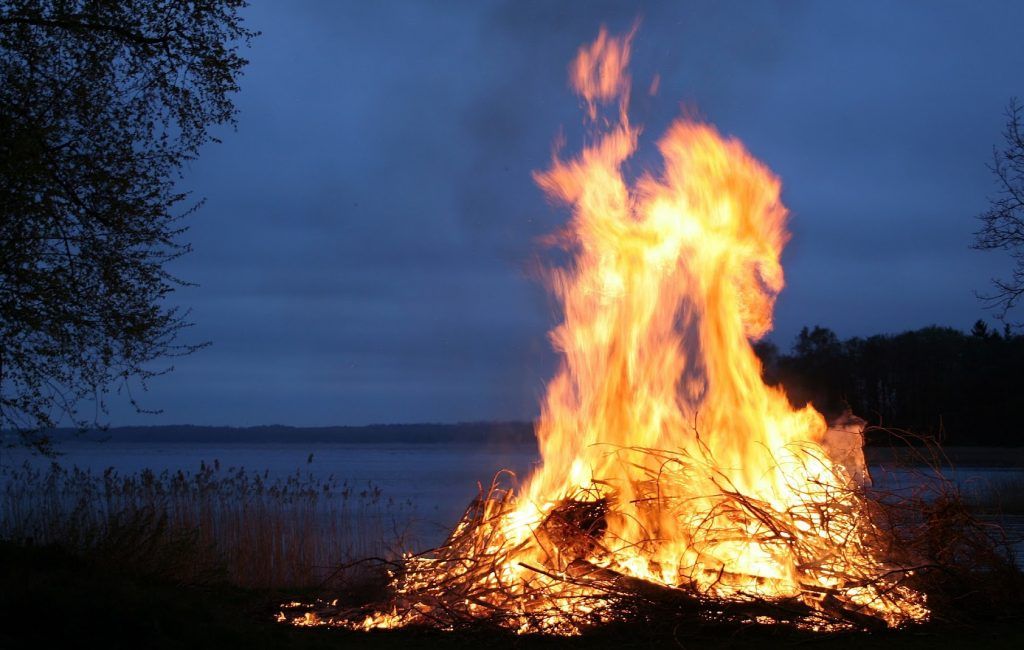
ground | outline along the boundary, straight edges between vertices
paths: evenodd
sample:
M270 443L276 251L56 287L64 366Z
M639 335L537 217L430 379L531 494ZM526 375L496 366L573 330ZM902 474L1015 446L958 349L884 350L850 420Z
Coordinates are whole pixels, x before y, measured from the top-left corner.
M654 647L768 649L789 647L942 649L968 647L972 649L1024 647L1024 621L1005 620L974 626L937 626L880 634L856 634L810 637L786 631L749 630L711 631L677 630L675 634L633 628L608 630L600 634L572 639L527 638L484 632L451 634L419 630L404 630L366 634L327 629L299 629L273 623L274 605L297 595L230 587L177 585L104 565L54 549L0 544L0 647L7 649L48 647L215 648L440 648L526 648L649 648Z

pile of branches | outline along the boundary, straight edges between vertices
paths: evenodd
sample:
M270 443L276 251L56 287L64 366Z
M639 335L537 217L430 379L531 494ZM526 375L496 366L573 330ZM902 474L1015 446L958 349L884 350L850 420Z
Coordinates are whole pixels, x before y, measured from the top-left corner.
M1024 574L1015 547L1023 541L1019 533L1012 534L1002 525L1000 516L981 514L972 505L972 499L957 482L946 476L947 470L955 468L955 464L933 438L901 430L877 428L893 443L886 449L903 479L884 489L872 488L868 492L877 524L905 556L920 558L926 568L913 577L913 587L928 595L931 620L938 623L969 624L1017 619L1024 604Z
M925 593L932 619L947 620L964 606L956 594L977 584L960 584L965 576L1019 576L1008 546L995 529L969 515L951 482L942 483L941 493L905 495L849 486L825 499L810 499L798 509L779 513L768 504L740 493L722 480L708 515L692 529L694 544L717 542L730 531L713 527L712 522L725 519L752 533L762 547L785 546L799 562L801 593L794 597L765 597L740 590L716 589L717 583L756 583L761 577L732 575L722 566L710 585L695 575L676 586L635 578L616 568L615 562L596 562L593 558L615 558L614 539L608 539L608 521L618 506L608 492L572 495L554 506L526 541L511 546L502 533L502 523L517 507L514 490L501 487L497 477L491 488L472 503L449 538L438 548L391 565L391 592L385 601L358 607L339 606L337 600L307 604L293 603L281 611L277 620L303 625L328 625L355 628L422 626L446 630L497 628L524 633L575 634L613 623L658 622L687 627L773 625L812 630L873 630L923 621ZM685 479L690 471L715 472L714 465L656 449L620 450L658 456L662 470L640 482L647 507L672 508L665 482ZM802 534L799 524L813 515L819 530L832 528L829 541L818 534ZM886 621L878 612L892 612ZM708 573L707 565L693 570Z

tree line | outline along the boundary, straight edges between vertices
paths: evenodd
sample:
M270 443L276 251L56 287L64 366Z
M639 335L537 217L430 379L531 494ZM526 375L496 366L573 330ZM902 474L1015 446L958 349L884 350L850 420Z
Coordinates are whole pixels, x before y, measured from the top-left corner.
M908 431L935 438L946 445L980 445L1013 446L1022 444L1019 429L1020 374L1024 366L1024 336L1007 327L1000 332L979 320L969 333L950 328L933 326L893 335L886 334L842 340L831 330L822 326L803 327L787 354L767 340L754 345L764 367L764 377L769 384L782 384L794 405L812 404L830 419L848 408L874 426ZM868 431L868 444L885 443L890 436L881 430Z

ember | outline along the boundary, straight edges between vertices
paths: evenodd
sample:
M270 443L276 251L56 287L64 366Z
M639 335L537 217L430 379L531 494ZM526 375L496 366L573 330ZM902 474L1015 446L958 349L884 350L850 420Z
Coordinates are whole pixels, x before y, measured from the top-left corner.
M735 139L725 138L707 124L679 119L658 143L665 167L628 184L621 167L636 151L639 130L627 117L631 33L618 39L602 30L595 42L581 49L570 70L571 83L583 99L594 137L577 158L558 160L535 178L545 193L572 208L571 222L555 239L573 254L572 264L551 274L551 284L563 307L564 321L550 335L564 362L548 389L537 430L543 465L518 488L497 485L473 503L446 542L428 555L407 557L393 577L391 602L362 611L287 609L280 618L298 624L324 623L365 629L425 625L448 629L486 622L521 632L572 634L646 610L722 621L787 623L814 629L893 627L928 618L924 596L903 583L912 571L892 557L890 537L872 520L873 504L865 497L860 431L847 421L832 430L813 407L794 409L781 389L765 385L751 342L769 332L775 297L784 286L780 255L788 236L779 180Z

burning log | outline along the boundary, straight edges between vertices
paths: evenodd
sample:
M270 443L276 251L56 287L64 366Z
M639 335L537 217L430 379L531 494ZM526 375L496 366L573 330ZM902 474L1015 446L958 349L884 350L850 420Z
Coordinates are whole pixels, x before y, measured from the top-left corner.
M600 545L600 541L607 529L608 499L600 498L592 501L584 501L568 499L564 500L553 509L539 526L537 532L539 543L554 555L558 555L568 560L571 565L591 555Z

